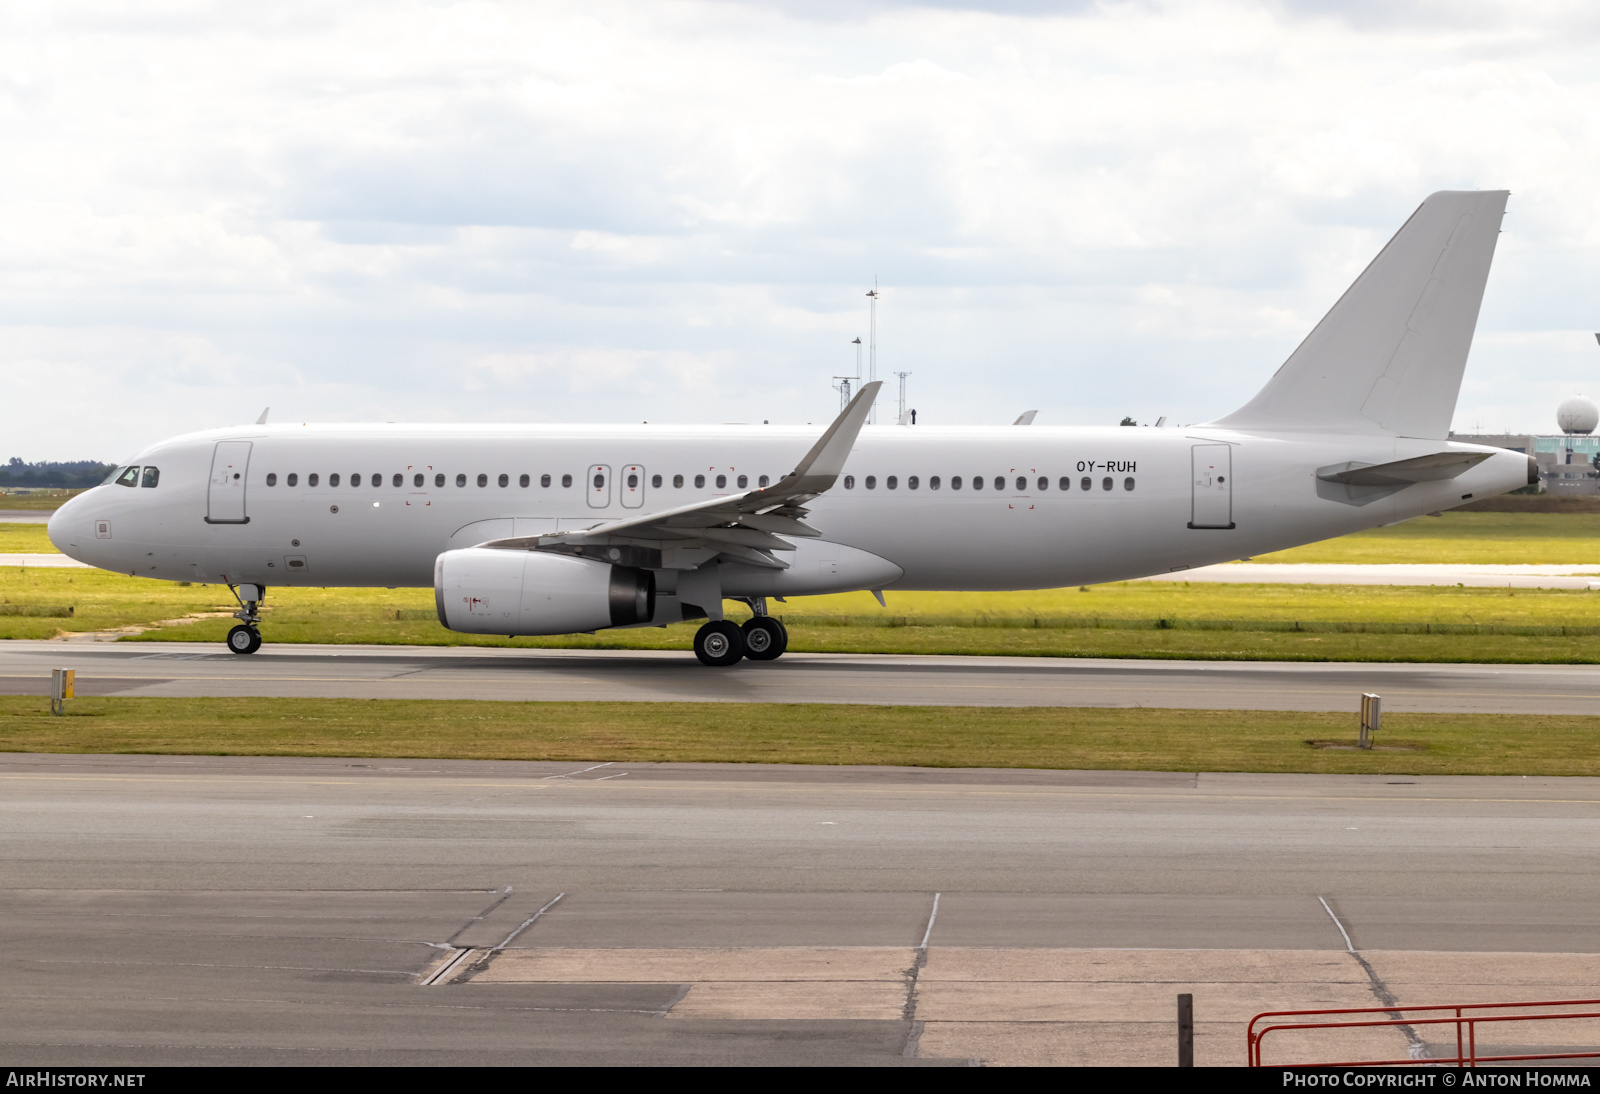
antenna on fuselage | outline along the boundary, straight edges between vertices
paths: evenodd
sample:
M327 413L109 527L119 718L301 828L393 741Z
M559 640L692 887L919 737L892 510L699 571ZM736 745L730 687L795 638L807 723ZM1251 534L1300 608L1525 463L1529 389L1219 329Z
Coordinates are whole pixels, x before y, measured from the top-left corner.
M270 411L270 406L267 406L262 412L255 424L260 425L267 425L268 415Z

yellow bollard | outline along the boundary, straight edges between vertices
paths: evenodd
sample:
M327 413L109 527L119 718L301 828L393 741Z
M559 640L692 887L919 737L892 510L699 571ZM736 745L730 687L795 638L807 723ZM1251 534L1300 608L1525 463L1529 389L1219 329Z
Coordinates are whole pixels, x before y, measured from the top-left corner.
M75 696L75 669L53 669L52 674L51 703L51 711L53 715L60 715L64 713L65 700Z

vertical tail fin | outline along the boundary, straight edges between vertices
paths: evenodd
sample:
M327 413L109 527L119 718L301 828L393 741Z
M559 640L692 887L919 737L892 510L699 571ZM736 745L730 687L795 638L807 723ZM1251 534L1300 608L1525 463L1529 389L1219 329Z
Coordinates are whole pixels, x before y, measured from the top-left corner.
M1509 191L1441 191L1428 197L1258 394L1243 407L1213 424L1240 429L1384 433L1421 438L1443 438L1448 433Z

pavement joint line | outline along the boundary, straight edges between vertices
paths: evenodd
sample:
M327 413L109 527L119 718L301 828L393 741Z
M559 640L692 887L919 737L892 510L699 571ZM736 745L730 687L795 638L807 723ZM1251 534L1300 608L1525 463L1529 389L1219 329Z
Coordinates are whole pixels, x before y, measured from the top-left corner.
M498 945L492 949L491 953L498 953L502 951L520 934L564 898L566 892L561 892L543 906L516 928Z

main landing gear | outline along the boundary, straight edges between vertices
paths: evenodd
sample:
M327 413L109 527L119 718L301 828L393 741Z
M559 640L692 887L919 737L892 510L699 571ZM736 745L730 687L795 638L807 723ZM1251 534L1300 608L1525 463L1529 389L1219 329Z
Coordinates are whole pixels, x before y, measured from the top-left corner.
M787 631L782 621L766 615L765 598L749 598L745 600L756 614L742 626L727 620L709 622L700 628L694 639L694 649L697 657L703 664L713 667L725 667L733 665L743 658L762 661L775 660L786 651L788 639Z
M258 627L260 620L259 606L265 595L265 588L257 585L229 585L240 606L240 610L232 614L243 622L230 630L226 639L227 646L232 653L243 655L255 653L263 643Z

